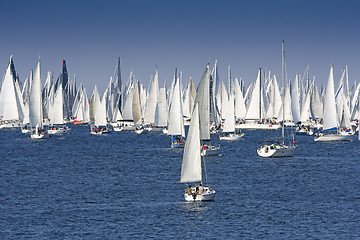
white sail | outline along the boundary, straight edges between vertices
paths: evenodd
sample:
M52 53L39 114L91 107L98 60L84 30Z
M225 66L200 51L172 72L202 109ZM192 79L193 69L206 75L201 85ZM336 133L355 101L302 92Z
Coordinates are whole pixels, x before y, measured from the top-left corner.
M127 89L125 97L125 102L124 107L122 112L124 120L128 120L132 121L133 119L132 107L133 95L134 88L133 87L133 82L132 77L133 75L131 74L130 78L130 82Z
M15 93L17 106L19 117L20 122L23 122L25 118L25 107L24 103L22 99L22 96L19 84L19 81L15 81L14 85L15 87Z
M282 121L284 116L286 122L287 121L293 121L293 118L291 108L291 101L290 90L289 86L286 86L285 92L284 103L281 107L280 111L278 115L278 121ZM284 114L283 113L283 105L285 110Z
M259 70L257 77L257 79L253 88L253 89L249 106L246 114L245 119L250 120L259 120L263 118L265 118L263 108L264 110L264 103L263 98L261 92L261 78L260 80L261 71Z
M191 114L190 99L191 101L190 88L190 83L189 83L184 92L183 101L183 111L184 117L186 117L190 118Z
M169 113L168 134L169 135L180 135L184 137L185 137L184 123L182 109L181 105L180 84L180 80L178 77L177 79L173 89L172 98Z
M106 95L103 95L102 99L98 94L99 98L97 99L100 100L96 102L96 116L95 125L98 126L105 126L107 125L106 114L106 98L105 100Z
M235 80L235 117L238 119L245 119L246 111L245 101L237 78Z
M38 126L42 129L43 122L42 107L41 90L41 86L40 65L40 58L39 60L37 66L35 70L33 78L31 82L30 90L29 103L29 111L30 123L31 127L36 128L34 127Z
M334 88L333 66L331 65L329 76L325 91L324 99L323 122L323 129L326 130L336 128L338 127L337 117L336 106Z
M157 111L155 125L158 126L164 127L168 125L167 124L168 118L167 120L168 114L167 99L166 94L166 90L165 86L162 88L160 88L159 93L157 107Z
M203 140L210 140L210 78L209 65L207 65L207 67L202 77L197 90L197 94L195 100L195 104L198 103L199 107L200 130L200 139Z
M304 99L304 103L303 103L300 116L300 120L301 122L305 122L309 120L311 117L311 89L310 87Z
M279 89L276 78L275 74L274 76L269 82L269 87L268 85L269 91L269 95L268 102L269 106L268 107L267 114L266 114L268 118L279 118L279 112L282 105L282 101Z
M155 113L158 97L158 93L159 89L158 84L158 73L157 68L155 74L155 75L151 85L150 92L148 96L145 112L144 117L144 123L149 123L154 124L155 122Z
M291 101L292 113L294 120L295 124L296 123L300 121L300 103L299 86L299 82L298 84L299 78L297 73L294 82L292 86L291 95Z
M319 119L323 117L322 107L322 103L319 95L318 90L315 84L315 78L314 76L314 81L313 86L311 100L311 115L312 115L314 119Z
M234 96L232 92L229 97L229 101L228 101L226 110L224 126L223 128L223 132L227 133L231 132L235 132L235 123L234 106Z
M2 120L20 120L18 104L17 103L16 91L15 86L16 76L13 76L13 72L11 71L12 59L12 55L6 70L6 72L1 86L0 101L0 116L2 116Z
M105 101L102 101L99 94L96 86L95 86L91 100L90 105L90 119L93 123L94 121L95 126L105 126L107 125L106 118L106 106Z
M191 117L191 121L190 125L187 139L185 145L183 156L180 183L192 182L198 182L202 180L201 158L200 149L201 149L200 142L199 116L199 109L197 103L196 103Z
M50 102L51 108L50 106L49 113L50 123L53 124L64 124L63 104L63 90L61 82L60 82L54 95L54 98L52 102Z
M227 106L228 99L228 95L225 84L224 83L223 81L221 84L221 96L220 94L221 98L221 118L222 120L225 119L226 110Z
M134 89L134 91L132 103L132 110L133 120L135 124L137 124L141 123L141 111L140 100L139 89L139 85L137 82Z

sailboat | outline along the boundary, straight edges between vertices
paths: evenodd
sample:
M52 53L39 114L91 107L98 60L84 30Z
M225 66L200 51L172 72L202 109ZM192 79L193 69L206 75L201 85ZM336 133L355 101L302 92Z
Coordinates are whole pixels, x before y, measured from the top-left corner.
M6 71L3 81L0 87L1 88L0 93L0 129L5 128L20 128L20 124L24 118L24 106L19 85L19 80L17 79L14 64L11 55L10 60L8 65Z
M282 43L282 77L283 93L282 98L283 96L282 107L283 111L282 112L282 140L281 142L275 141L264 141L265 144L261 145L260 146L257 150L258 155L261 157L266 157L264 158L273 157L289 157L294 156L294 154L296 147L294 139L293 141L293 145L286 145L285 142L285 96L284 77L284 73L285 73L284 69L285 65L284 64L285 59L284 44L284 40Z
M90 134L95 135L99 135L111 133L110 129L107 128L106 113L106 108L105 101L104 97L101 101L96 85L90 101Z
M185 191L184 197L186 201L190 202L201 201L211 201L215 197L216 191L208 187L202 185L202 169L200 147L200 134L199 111L199 104L195 102L195 106L192 114L191 119L188 135L184 150L182 163L180 183L185 183L200 182L201 184L196 187L191 187L189 184L188 187ZM204 162L204 167L206 179L207 179L206 173L205 160Z
M144 117L144 127L147 131L151 131L155 123L155 119L157 104L159 92L158 81L158 72L156 67L155 75L152 82L151 81L151 86L149 94L146 103L146 105Z
M342 134L339 128L337 117L337 113L336 106L334 88L334 83L333 66L331 65L329 76L327 84L325 91L324 99L323 122L323 131L314 135L314 141L320 142L335 141L351 141L354 135L348 134ZM341 116L344 116L344 111Z
M262 73L260 68L258 72L257 78L255 82L251 96L250 102L248 108L245 118L245 122L237 125L236 128L241 129L264 130L276 130L280 128L281 125L270 122L265 121L266 117L265 115L265 111L262 85L262 81L261 77Z
M184 122L181 103L180 84L180 80L177 76L176 71L175 73L175 83L171 100L171 103L169 111L169 115L168 130L167 135L171 136L171 147L174 148L182 148L184 147L185 131Z
M37 66L35 70L33 79L31 82L30 92L29 99L29 112L31 131L30 133L31 139L40 139L45 138L49 136L45 131L43 128L43 117L42 106L41 87L40 64L40 58L37 65Z
M63 134L69 131L69 128L64 124L63 105L63 90L61 82L59 81L57 85L57 89L50 104L49 109L49 114L50 122L51 126L49 127L48 132L50 134L54 134L58 135Z
M210 76L209 65L207 65L206 69L201 79L200 83L198 87L196 96L195 103L198 103L199 107L200 131L200 138L202 142L201 153L202 156L218 155L220 151L220 146L211 145L210 126Z
M231 141L236 140L244 136L244 133L238 132L236 132L235 127L235 122L234 95L232 92L229 97L229 101L228 102L225 116L225 120L224 125L222 130L223 134L221 135L219 135L219 139L222 140L226 140Z

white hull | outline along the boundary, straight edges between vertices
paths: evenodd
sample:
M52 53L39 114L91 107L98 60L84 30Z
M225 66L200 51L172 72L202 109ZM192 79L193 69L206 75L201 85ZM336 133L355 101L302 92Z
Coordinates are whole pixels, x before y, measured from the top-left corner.
M109 134L112 132L109 130L106 130L102 131L91 131L90 134L95 135L100 135Z
M152 130L150 131L155 132L163 132L164 131L166 127L152 127Z
M148 132L151 132L152 131L152 127L145 127L144 130Z
M235 128L237 129L241 129L258 130L276 130L282 127L278 124L267 124L249 123L245 123L243 124L239 124L235 125Z
M30 129L21 129L21 132L24 134L30 133Z
M119 132L123 130L123 128L115 126L114 128L113 126L113 131Z
M320 134L319 136L315 136L314 141L320 142L337 141L352 141L353 137L353 135L347 134L348 135L342 134Z
M1 123L0 125L0 129L12 129L19 128L21 127L19 122L11 122L7 123Z
M207 187L204 187L204 192L201 194L196 194L195 190L193 190L192 194L185 193L184 196L185 200L188 202L192 202L207 201L211 201L214 199L216 192L216 191L211 189ZM192 189L194 189L193 187Z
M274 148L273 145L265 145L258 148L257 151L258 155L261 157L267 158L272 157L290 157L294 156L295 148L294 146L278 145L276 144Z
M135 130L136 135L137 134L141 134L144 130L145 129L137 129L139 130Z
M230 141L234 141L244 136L244 133L239 133L241 134L231 134L224 136L219 136L220 141L221 140Z
M30 135L30 138L35 140L48 138L50 136L47 134L38 134L34 133Z
M67 133L69 129L64 128L60 127L62 128L53 129L49 129L48 132L48 134L57 135L59 135Z
M124 126L123 128L122 126L122 131L135 131L136 127L134 126Z

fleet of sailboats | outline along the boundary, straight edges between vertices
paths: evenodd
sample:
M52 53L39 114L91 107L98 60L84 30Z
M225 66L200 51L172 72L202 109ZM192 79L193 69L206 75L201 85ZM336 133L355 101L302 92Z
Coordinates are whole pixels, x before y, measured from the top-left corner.
M22 84L16 73L13 56L10 57L0 88L0 128L20 129L24 133L28 133L31 139L42 139L53 135L64 134L70 131L70 124L79 125L89 124L91 135L101 135L116 131L130 131L138 134L147 133L166 134L171 138L171 148L184 148L180 183L198 183L198 186L188 187L185 193L185 201L210 201L215 197L215 191L208 186L202 186L202 176L206 174L205 160L207 156L220 154L220 145L216 145L217 135L220 140L235 140L245 136L241 129L254 130L276 130L281 127L281 139L277 141L272 140L263 142L257 149L257 154L261 157L294 157L296 147L293 135L284 129L297 127L296 134L314 134L314 142L350 141L354 139L355 131L359 131L360 109L360 84L349 87L348 66L344 69L336 91L333 65L331 65L328 81L324 90L319 91L315 83L315 77L310 81L308 65L303 76L297 73L290 86L285 70L285 54L283 41L282 46L282 85L278 85L276 75L259 68L256 80L246 88L242 79L232 78L229 65L228 72L228 87L220 79L216 61L211 71L208 63L197 88L192 78L183 86L182 72L175 71L171 87L167 89L165 83L160 85L158 68L151 78L148 92L132 70L127 84L123 85L121 77L120 58L106 90L101 95L96 85L89 100L82 84L77 89L75 76L73 82L68 75L65 60L63 60L61 73L55 82L52 72L48 72L43 88L41 82L40 58L35 69ZM284 142L290 139L290 145Z

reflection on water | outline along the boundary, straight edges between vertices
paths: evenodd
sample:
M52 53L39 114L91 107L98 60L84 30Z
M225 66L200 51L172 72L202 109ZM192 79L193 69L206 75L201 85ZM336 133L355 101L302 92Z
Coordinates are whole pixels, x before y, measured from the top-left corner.
M188 212L203 212L208 210L208 208L207 204L211 204L208 202L185 202L185 199L183 203L179 203L178 206L180 206L181 210Z

